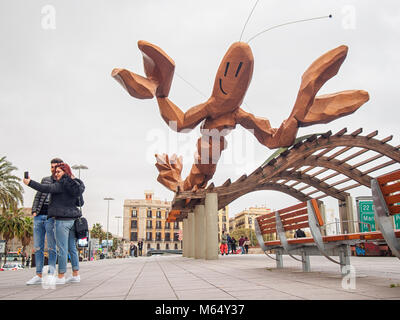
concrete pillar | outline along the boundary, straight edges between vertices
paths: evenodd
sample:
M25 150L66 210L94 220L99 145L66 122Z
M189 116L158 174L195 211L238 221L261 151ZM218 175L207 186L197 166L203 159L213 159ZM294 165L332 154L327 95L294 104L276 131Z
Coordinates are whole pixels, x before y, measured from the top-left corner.
M339 204L339 211L340 225L341 233L344 234L350 233L349 230L349 225L347 221L346 202L344 201L338 200Z
M346 196L345 201L343 201L339 200L339 212L341 228L342 233L353 233L357 231L355 230L359 230L359 229L354 221L358 220L356 216L355 218L353 207L353 201L351 196Z
M194 255L196 259L205 259L206 257L206 225L205 206L203 205L198 205L196 206L195 207L195 239L195 253Z
M189 212L188 215L188 238L190 239L188 247L188 257L190 258L194 258L195 251L194 253L195 245L195 225L194 214L193 212Z
M188 219L183 219L183 246L182 253L183 257L188 257L188 244L189 240L188 231Z
M205 199L206 228L206 260L213 260L218 259L218 197L217 193L207 193Z
M349 227L350 233L354 233L359 232L359 228L358 223L354 222L357 221L358 221L358 219L354 210L353 202L353 198L349 195L347 196L346 197L346 210L348 218L348 220L350 220L353 222L349 223Z

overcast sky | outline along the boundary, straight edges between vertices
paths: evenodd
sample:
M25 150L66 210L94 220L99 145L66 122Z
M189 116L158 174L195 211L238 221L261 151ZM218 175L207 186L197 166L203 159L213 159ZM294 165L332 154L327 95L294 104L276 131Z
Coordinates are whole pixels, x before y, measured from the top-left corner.
M198 127L189 134L173 134L161 118L155 100L132 99L110 75L113 68L120 67L144 75L141 55L136 42L142 39L158 45L175 61L176 67L169 98L184 111L206 100L211 92L217 68L228 47L239 39L243 27L255 1L231 0L203 1L179 0L119 0L51 1L1 0L0 5L0 156L4 155L18 168L17 175L21 177L28 169L33 180L49 175L50 159L60 157L70 165L83 164L90 168L81 172L81 178L86 183L84 214L91 224L99 222L106 228L107 206L104 196L116 198L110 205L110 232L117 233L117 221L113 216L122 216L124 199L139 199L144 197L144 190L153 190L157 198L171 200L174 194L157 182L154 152L184 155L183 178L187 175L192 164L196 140L200 135ZM323 19L282 27L261 35L250 42L255 60L254 74L242 108L249 112L268 118L276 128L290 113L298 91L302 74L313 61L325 52L343 44L349 46L349 53L337 76L324 85L319 94L360 88L369 92L371 100L352 115L328 124L299 129L298 136L330 130L334 133L346 126L350 132L362 127L366 133L379 129L379 139L394 134L393 145L400 145L398 82L400 71L400 4L396 1L310 1L274 1L260 0L243 34L244 41L266 28L291 21L334 14L332 19ZM220 186L228 177L234 181L244 173L251 174L273 151L259 144L255 138L238 125L228 138L228 148L223 154L212 182ZM261 205L278 209L297 202L292 197L272 191L260 191L242 197L230 205L231 216L250 206ZM24 185L24 206L30 208L35 192ZM367 188L361 187L351 192L356 196L370 194ZM331 199L326 202L336 210L337 202Z

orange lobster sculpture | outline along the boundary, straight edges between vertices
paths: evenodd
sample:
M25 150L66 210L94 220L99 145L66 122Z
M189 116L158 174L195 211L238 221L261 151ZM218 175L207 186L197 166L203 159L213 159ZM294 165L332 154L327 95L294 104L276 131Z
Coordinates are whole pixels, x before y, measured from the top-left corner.
M232 44L223 58L217 72L211 97L207 101L184 112L168 98L175 67L174 61L160 48L146 41L139 41L138 46L143 55L145 77L139 75L124 69L114 69L111 74L132 96L139 99L150 99L156 97L162 118L176 131L192 129L202 122L201 129L202 136L198 139L195 160L189 175L184 181L181 177L182 165L182 157L164 155L156 155L156 166L159 171L158 181L171 190L175 192L178 186L183 190L195 191L200 188L205 188L209 180L213 177L221 153L227 146L224 136L238 124L252 131L259 142L271 149L290 146L295 140L298 128L321 123L326 123L354 112L369 99L368 92L361 90L350 90L318 96L316 94L326 81L336 75L347 54L348 47L343 45L329 51L313 62L303 75L299 91L291 113L287 119L283 121L279 128L272 128L268 119L255 116L243 110L241 106L252 77L254 60L250 46L244 42L237 42Z

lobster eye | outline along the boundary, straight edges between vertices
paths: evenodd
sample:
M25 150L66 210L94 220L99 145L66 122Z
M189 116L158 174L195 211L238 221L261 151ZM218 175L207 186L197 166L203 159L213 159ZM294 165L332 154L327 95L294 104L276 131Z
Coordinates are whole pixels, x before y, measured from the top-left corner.
M238 68L236 72L235 77L237 77L242 66L243 62L240 62Z
M224 75L225 77L228 71L229 65L230 64L228 61L226 67Z

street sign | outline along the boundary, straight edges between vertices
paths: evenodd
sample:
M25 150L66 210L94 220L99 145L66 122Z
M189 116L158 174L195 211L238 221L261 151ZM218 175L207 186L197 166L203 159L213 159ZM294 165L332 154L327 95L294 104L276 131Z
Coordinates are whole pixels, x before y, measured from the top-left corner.
M358 203L358 217L360 222L364 222L364 223L360 223L360 232L376 231L376 228L374 216L374 208L373 201L371 200L359 200ZM366 223L369 223L371 227L371 230L369 230L369 226Z
M357 204L358 218L360 222L365 222L371 224L371 231L376 231L376 227L374 213L374 207L372 197L357 197L356 200ZM398 214L393 216L393 223L395 229L400 229L400 214ZM368 225L364 223L360 223L360 232L368 232Z
M5 252L5 240L0 240L0 254L4 254Z
M400 229L400 214L397 214L393 216L394 220L395 229ZM398 203L397 205L399 205Z
M103 248L106 248L107 246L107 240L102 240L102 243L101 244ZM113 240L108 240L108 246L111 247L113 246Z

